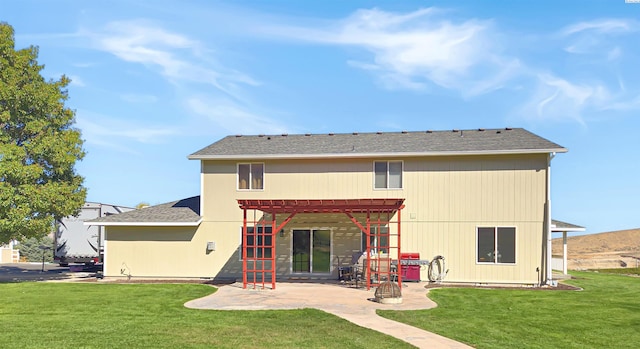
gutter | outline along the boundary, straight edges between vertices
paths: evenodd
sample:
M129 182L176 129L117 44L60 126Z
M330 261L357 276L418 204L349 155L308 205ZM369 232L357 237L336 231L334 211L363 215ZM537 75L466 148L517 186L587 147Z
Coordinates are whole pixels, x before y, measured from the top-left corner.
M554 283L552 271L552 231L551 208L551 160L555 157L556 153L551 151L548 156L547 179L547 203L546 226L545 225L547 241L546 256L546 284L554 287Z

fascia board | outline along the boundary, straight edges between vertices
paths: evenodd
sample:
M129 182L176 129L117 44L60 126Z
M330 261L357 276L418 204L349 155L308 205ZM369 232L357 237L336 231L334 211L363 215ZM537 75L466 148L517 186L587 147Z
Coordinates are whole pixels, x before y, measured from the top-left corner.
M83 225L88 226L165 226L169 227L180 226L198 226L202 222L202 218L195 222L84 222Z

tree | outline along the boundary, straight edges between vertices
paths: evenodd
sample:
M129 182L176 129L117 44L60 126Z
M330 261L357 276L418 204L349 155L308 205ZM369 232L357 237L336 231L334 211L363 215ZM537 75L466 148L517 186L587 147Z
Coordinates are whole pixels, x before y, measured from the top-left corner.
M44 258L45 262L52 262L54 257L53 254L54 248L54 243L53 239L47 236L45 236L40 238L32 237L20 242L17 246L17 248L20 252L21 259L23 258L28 262L38 262L42 261L44 253Z
M59 80L46 81L40 73L45 68L37 62L38 48L34 46L15 51L14 32L10 25L0 22L0 244L16 239L21 241L31 237L41 238L52 231L55 220L71 215L77 215L85 200L86 190L83 186L83 178L77 174L74 168L75 163L84 157L80 130L73 127L75 120L75 112L64 105L68 97L66 87L70 81L64 74Z

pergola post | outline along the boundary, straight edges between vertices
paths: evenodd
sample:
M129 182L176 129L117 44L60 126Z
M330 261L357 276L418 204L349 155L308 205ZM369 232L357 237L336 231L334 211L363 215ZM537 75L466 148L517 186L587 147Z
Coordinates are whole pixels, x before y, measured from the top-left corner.
M568 271L567 260L567 232L565 231L563 231L563 274L566 275L567 275Z
M243 208L243 219L242 240L242 244L241 248L242 260L243 282L243 289L246 289L247 285L247 256L246 252L247 240L247 210Z

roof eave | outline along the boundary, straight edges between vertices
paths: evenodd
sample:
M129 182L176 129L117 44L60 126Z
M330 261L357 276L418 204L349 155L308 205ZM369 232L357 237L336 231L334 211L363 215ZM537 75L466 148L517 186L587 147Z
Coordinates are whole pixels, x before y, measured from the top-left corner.
M198 226L204 220L201 218L196 221L190 222L95 222L87 221L83 223L86 226L135 226L139 227L148 226L155 226L153 227L162 226L170 227L191 226Z
M316 159L339 158L371 158L394 157L412 157L435 156L449 156L472 155L494 155L517 154L535 154L564 153L569 150L565 148L552 148L548 149L528 149L506 150L474 151L448 151L426 152L396 152L374 153L346 153L302 154L258 154L224 155L199 155L193 154L188 156L188 160L232 160L255 159Z
M553 227L551 228L552 232L582 232L586 231L586 228L576 227L578 228L567 228L557 227Z

